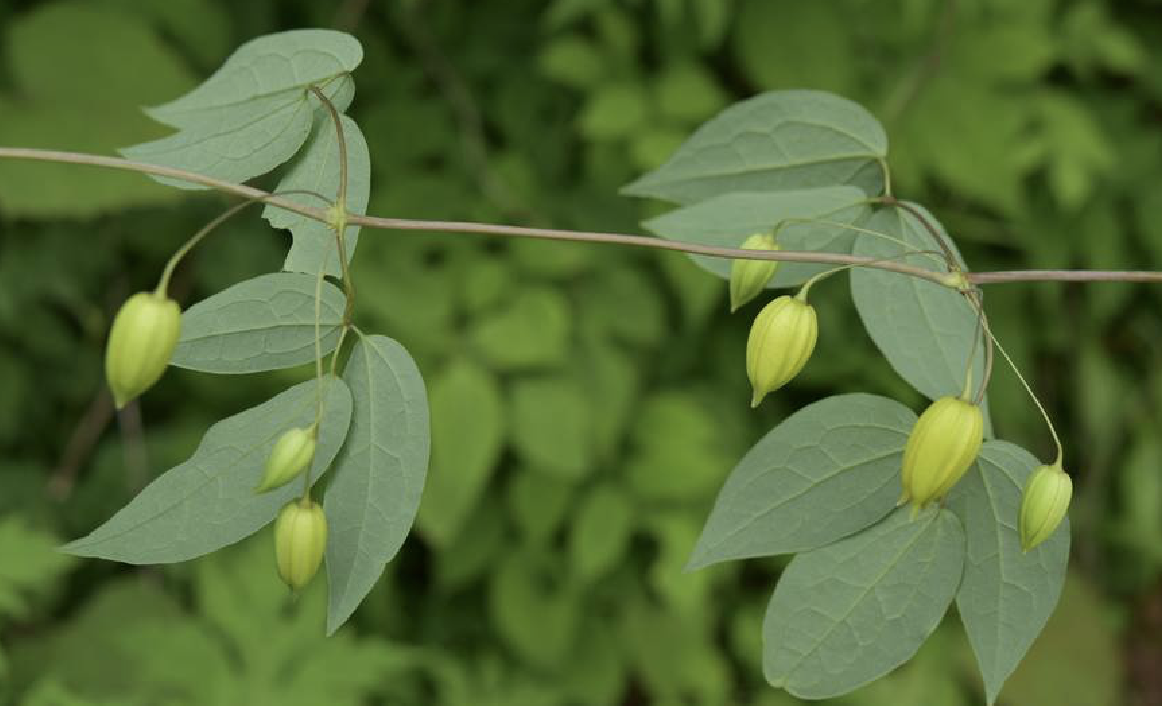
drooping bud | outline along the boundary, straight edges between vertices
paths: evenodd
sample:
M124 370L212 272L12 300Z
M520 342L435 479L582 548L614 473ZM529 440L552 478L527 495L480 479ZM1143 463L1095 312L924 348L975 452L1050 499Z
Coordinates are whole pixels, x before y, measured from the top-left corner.
M779 262L772 260L757 260L737 259L732 262L730 281L731 312L735 311L762 292L777 270ZM741 245L742 249L774 251L780 249L771 233L757 233L748 237Z
M156 292L140 292L129 298L116 315L109 336L106 353L106 376L116 407L120 409L150 388L161 376L168 365L180 334L181 313L177 303Z
M757 406L765 395L782 387L800 372L812 354L816 342L818 330L815 310L804 299L785 295L777 298L764 307L754 321L747 341L746 362L747 373L753 388L752 407Z
M307 428L293 428L285 432L276 442L267 460L263 477L255 492L262 493L285 485L301 473L308 465L314 456L316 445L315 426Z
M1062 468L1060 459L1052 466L1042 465L1031 476L1024 489L1019 519L1019 533L1023 551L1027 552L1049 538L1063 520L1070 502L1072 493L1072 481Z
M911 501L918 511L930 502L944 497L966 472L976 458L983 442L983 415L979 406L956 397L943 397L932 403L918 419L909 437L904 451L902 476L903 492L900 503Z
M284 507L277 518L275 528L276 558L279 575L291 589L297 591L307 584L316 573L322 561L326 547L327 523L322 507L308 498L292 501Z

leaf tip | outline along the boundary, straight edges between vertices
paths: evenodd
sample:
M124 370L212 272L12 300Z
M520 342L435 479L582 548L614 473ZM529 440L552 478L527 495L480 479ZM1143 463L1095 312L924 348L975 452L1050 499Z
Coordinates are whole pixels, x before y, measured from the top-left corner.
M618 191L618 195L643 198L648 198L656 196L650 187L651 181L650 174L646 174L631 182L621 187Z
M682 569L682 573L688 574L705 568L713 562L705 557L705 553L697 548L696 549Z

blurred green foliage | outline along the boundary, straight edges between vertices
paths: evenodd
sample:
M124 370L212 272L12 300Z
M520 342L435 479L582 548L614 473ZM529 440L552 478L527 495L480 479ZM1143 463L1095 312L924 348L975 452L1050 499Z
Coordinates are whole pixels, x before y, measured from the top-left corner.
M687 574L681 571L722 479L749 445L797 406L836 392L868 391L920 403L873 350L841 285L815 288L822 329L816 355L796 383L752 413L742 361L746 330L761 301L728 317L724 284L676 254L414 232L365 232L356 259L360 322L399 339L418 357L432 397L434 458L416 532L349 626L327 641L320 584L293 603L278 584L267 533L194 563L145 569L64 559L51 546L95 527L156 473L188 456L205 427L310 375L302 369L245 378L172 371L133 414L115 420L103 392L101 353L110 316L125 295L153 284L167 255L229 201L166 189L138 175L0 160L0 703L46 706L423 703L488 705L797 703L761 680L760 620L781 560L744 561ZM895 192L933 208L976 270L1043 267L1162 268L1162 2L1060 0L568 0L492 3L151 0L0 1L0 144L104 152L165 134L137 110L183 93L247 38L291 27L316 26L353 30L367 49L353 111L371 146L373 177L370 213L408 217L487 220L631 232L651 208L617 196L618 187L660 162L692 129L729 103L769 88L829 89L868 105L889 128ZM1038 284L993 286L985 296L993 325L1058 420L1079 492L1073 515L1076 570L1056 615L1001 698L1008 704L1160 704L1162 648L1162 450L1159 446L1162 334L1158 291L1136 286ZM961 628L950 617L909 666L835 703L859 706L979 703L980 688ZM281 264L288 241L253 213L222 229L178 272L174 291L187 304ZM1051 442L1013 376L999 366L990 393L997 430L1046 458Z

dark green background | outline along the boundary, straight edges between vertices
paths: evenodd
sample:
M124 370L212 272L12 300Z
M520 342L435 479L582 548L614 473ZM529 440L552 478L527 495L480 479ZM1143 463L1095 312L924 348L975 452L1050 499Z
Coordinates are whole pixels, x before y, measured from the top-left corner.
M417 357L434 400L434 459L417 531L340 637L323 639L322 580L295 604L278 583L266 532L217 555L182 565L142 568L68 559L51 548L98 525L156 474L187 456L211 422L263 401L311 371L220 378L175 370L118 421L103 390L102 348L110 317L127 294L153 286L167 256L230 200L158 187L139 175L0 160L0 702L41 706L339 704L764 704L797 703L762 682L758 627L781 561L738 562L687 575L680 571L721 481L748 446L796 407L836 392L869 391L922 405L871 347L839 278L812 290L821 325L818 350L799 379L752 412L742 361L746 330L760 303L728 316L725 285L674 253L415 232L364 231L356 260L359 325L400 339ZM617 196L618 187L660 162L693 128L730 103L770 88L826 88L866 104L888 127L895 193L933 208L977 270L1040 267L1162 269L1162 3L1047 0L628 0L341 2L77 0L69 2L0 2L0 144L105 152L166 134L137 110L179 95L210 73L243 40L283 29L314 26L352 30L366 47L353 110L373 153L372 214L632 231L652 207ZM1007 284L985 292L992 325L1027 373L1060 428L1075 481L1073 568L1060 609L1001 697L1006 705L1162 705L1162 446L1158 440L1162 320L1159 290L1140 285ZM981 703L973 657L953 614L909 666L837 703L859 706ZM178 271L172 291L185 304L280 265L288 240L250 212L221 229ZM1036 411L1010 373L999 367L990 391L998 433L1048 460L1052 444Z

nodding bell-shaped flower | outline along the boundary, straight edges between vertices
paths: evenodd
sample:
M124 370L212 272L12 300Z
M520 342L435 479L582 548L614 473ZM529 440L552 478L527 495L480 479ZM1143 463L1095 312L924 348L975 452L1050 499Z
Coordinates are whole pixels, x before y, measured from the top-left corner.
M1031 476L1024 489L1019 519L1019 534L1023 551L1027 552L1049 538L1063 520L1070 502L1072 493L1072 480L1063 470L1060 459L1052 466L1042 465Z
M275 534L277 567L280 577L292 590L297 591L306 585L315 575L323 559L327 535L327 522L322 508L309 497L291 501L280 513L276 521Z
M757 260L737 259L732 262L731 273L729 282L731 312L735 311L762 292L777 270L779 262L772 260ZM758 233L748 237L742 244L740 248L754 250L780 250L772 233Z
M106 376L116 407L120 409L154 385L161 376L169 363L180 334L181 312L176 302L157 292L140 292L129 298L123 305L113 321L106 349Z
M316 448L316 426L305 428L293 428L283 433L276 442L267 460L264 475L260 483L255 489L255 493L262 493L283 486L295 478L308 466L314 455Z
M746 353L746 368L753 390L751 406L756 407L767 394L780 388L796 376L802 369L813 352L818 333L816 312L801 295L793 297L784 295L767 304L756 317L749 334Z
M983 442L983 416L980 407L956 396L939 398L929 406L918 419L909 437L904 451L902 476L903 490L900 504L910 501L917 511L932 501L942 499L960 479L975 460Z

